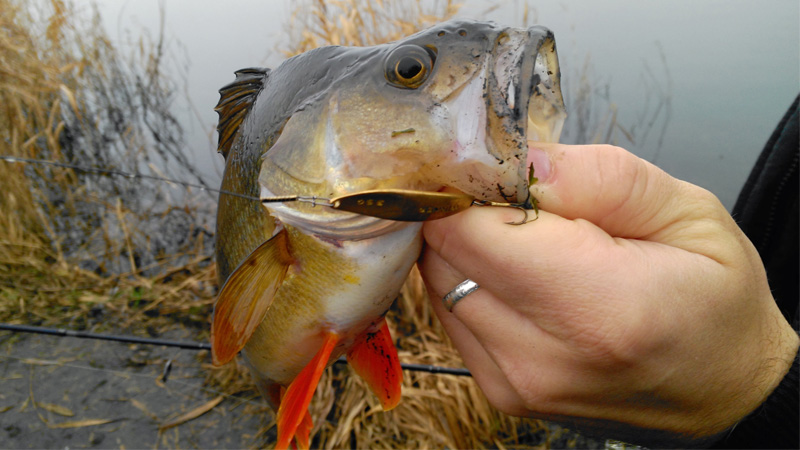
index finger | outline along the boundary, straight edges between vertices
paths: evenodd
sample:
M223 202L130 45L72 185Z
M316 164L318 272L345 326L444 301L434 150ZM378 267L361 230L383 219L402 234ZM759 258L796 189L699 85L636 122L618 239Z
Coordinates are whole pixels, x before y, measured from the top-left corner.
M744 238L738 227L717 198L705 189L672 177L661 169L621 148L607 145L572 146L559 144L529 143L529 159L539 166L536 172L539 182L531 186L531 193L537 198L542 209L568 219L584 219L596 225L613 237L658 242L710 257L718 261L731 247Z

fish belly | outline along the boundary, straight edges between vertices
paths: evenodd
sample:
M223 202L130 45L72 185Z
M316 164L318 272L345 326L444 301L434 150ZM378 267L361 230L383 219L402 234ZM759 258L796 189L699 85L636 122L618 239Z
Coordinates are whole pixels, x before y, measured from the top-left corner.
M321 239L289 234L293 249L297 249L298 267L292 270L276 294L276 298L267 315L244 348L243 353L262 390L273 383L288 385L320 349L325 332L336 332L341 338L332 355L332 361L350 349L358 336L380 324L382 318L393 302L421 250L421 224L414 223L393 232L372 239L331 242Z

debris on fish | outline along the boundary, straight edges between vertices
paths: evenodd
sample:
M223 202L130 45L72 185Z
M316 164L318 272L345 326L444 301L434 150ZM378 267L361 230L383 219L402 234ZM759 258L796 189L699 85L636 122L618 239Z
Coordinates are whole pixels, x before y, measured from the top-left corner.
M294 439L297 446L307 449L312 422L307 409L323 369L343 354L388 410L400 401L402 373L385 316L422 249L421 221L441 217L448 204L431 205L430 214L396 211L391 221L358 209L357 201L375 201L377 193L418 191L417 203L434 202L432 194L448 186L464 192L463 199L436 198L464 209L474 201L530 204L527 167L528 141L557 141L565 117L555 43L552 33L540 25L526 29L505 28L489 22L450 21L392 43L362 48L322 47L289 59L275 69L246 69L238 71L234 82L220 90L219 150L227 160L221 190L264 198L264 205L240 196L220 195L217 222L217 267L222 287L215 306L211 335L213 364L225 364L241 350L263 395L277 411L278 448L288 447ZM267 200L301 196L351 202L348 209L330 204Z

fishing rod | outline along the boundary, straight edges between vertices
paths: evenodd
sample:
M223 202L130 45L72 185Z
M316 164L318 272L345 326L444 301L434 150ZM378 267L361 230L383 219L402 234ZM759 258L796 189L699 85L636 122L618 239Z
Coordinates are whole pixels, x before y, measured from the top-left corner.
M0 330L57 336L110 341L148 345L171 347L194 350L211 350L211 344L204 342L196 342L178 341L123 335L104 334L60 328L52 328L35 326L0 323ZM405 370L459 376L471 376L469 369L445 367L432 365L408 363L400 363L401 367ZM338 364L347 364L346 357L341 357L334 362Z

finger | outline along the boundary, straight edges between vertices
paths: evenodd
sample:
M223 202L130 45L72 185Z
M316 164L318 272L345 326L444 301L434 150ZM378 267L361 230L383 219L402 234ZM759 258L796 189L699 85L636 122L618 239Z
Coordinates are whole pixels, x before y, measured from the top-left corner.
M508 379L508 374L514 371L514 362L520 360L519 355L524 354L528 360L536 360L536 349L542 349L551 338L547 337L526 319L486 289L480 288L459 301L450 312L445 309L441 300L452 288L467 278L454 269L434 251L426 249L420 261L420 269L433 302L433 308L477 382L495 407L509 414L521 415L529 413L517 392ZM536 374L526 374L532 379L536 378Z
M541 208L568 219L585 219L597 225L614 237L644 239L666 242L680 233L680 241L706 235L711 231L704 227L687 231L686 226L688 222L717 222L729 227L735 225L716 197L701 188L674 178L652 164L620 148L605 145L577 146L537 143L529 149L529 160L533 162L538 180L531 188L531 192L540 202Z
M472 208L455 216L426 223L422 230L428 246L435 251L458 271L465 274L521 312L530 312L537 307L549 307L544 303L549 299L557 303L566 298L596 298L605 294L598 290L596 279L609 279L604 271L612 271L621 266L621 261L629 263L631 256L626 254L627 248L643 244L635 242L630 243L613 239L602 230L587 221L573 221L542 211L536 221L520 226L506 224L520 213L510 208Z
M460 321L456 315L445 309L441 300L450 288L446 288L462 277L433 252L424 252L419 262L420 269L431 299L433 308L436 314L473 377L492 405L507 414L516 415L524 415L526 411L517 393L509 383L507 379L495 362L465 324ZM473 301L481 302L482 295L478 295L476 299L469 299L469 303ZM463 301L468 301L465 297Z

